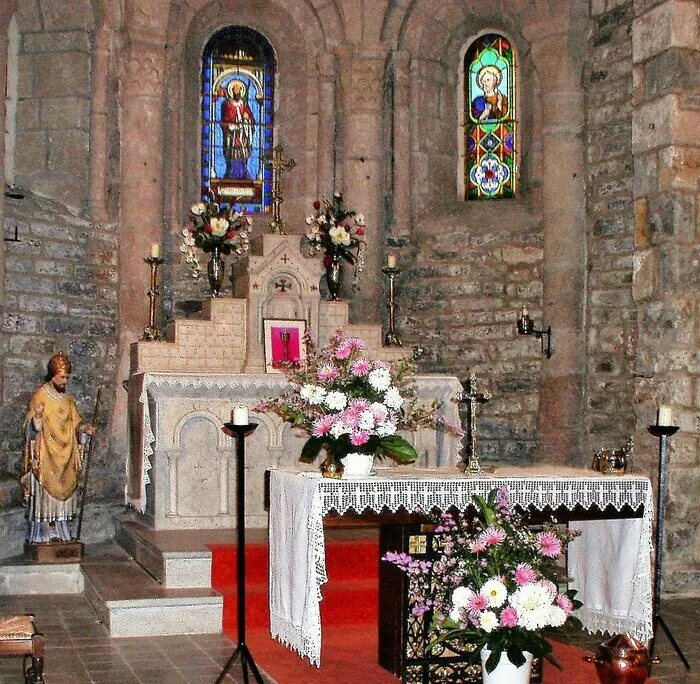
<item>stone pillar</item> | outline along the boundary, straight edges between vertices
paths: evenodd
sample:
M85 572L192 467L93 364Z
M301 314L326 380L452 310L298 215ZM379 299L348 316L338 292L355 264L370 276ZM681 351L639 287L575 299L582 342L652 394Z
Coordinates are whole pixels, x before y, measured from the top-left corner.
M411 151L410 82L410 54L404 51L396 51L393 56L393 215L391 230L394 237L411 235Z
M584 428L583 414L584 404L585 352L583 324L585 295L584 291L585 281L584 158L582 140L584 101L581 86L580 66L562 59L561 51L552 51L552 44L568 44L568 54L576 54L578 35L571 31L562 35L535 35L532 47L533 61L538 72L546 76L542 100L544 254L543 269L543 311L541 324L552 326L554 355L551 359L542 358L537 459L548 463L581 463Z
M317 186L313 194L317 197L334 192L334 158L336 123L336 85L337 69L335 56L331 53L323 53L318 56L318 84L319 102L317 169L316 180Z
M126 41L124 77L122 82L120 225L119 358L117 386L128 377L130 344L140 338L148 321L149 268L143 261L150 253L150 244L163 242L163 166L164 88L166 68L166 48L169 4L168 0L140 0L127 4L125 15ZM114 437L126 443L126 393L117 389L114 419Z
M698 254L700 247L700 86L694 66L700 57L700 14L697 2L670 0L652 6L642 4L633 22L632 49L634 86L632 144L635 168L635 240L633 296L638 308L635 368L635 403L638 462L654 475L658 466L658 440L650 438L646 428L655 421L658 404L672 405L675 423L681 430L669 440L668 478L669 506L666 531L666 562L663 587L671 591L683 591L697 581L697 567L700 562L700 516L696 502L700 477L700 444L698 418L700 407L700 368L697 362L700 345L700 296L698 292Z
M386 50L382 44L364 44L345 50L341 53L342 113L342 148L340 152L344 190L349 206L364 214L367 222L367 238L366 261L360 284L360 291L352 298L351 317L353 321L378 322L380 317L381 289L382 199L383 157L382 115L384 72Z

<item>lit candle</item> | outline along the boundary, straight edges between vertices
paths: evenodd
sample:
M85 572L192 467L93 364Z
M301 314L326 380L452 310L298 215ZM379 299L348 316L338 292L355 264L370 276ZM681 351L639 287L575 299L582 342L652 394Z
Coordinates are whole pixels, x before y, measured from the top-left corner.
M671 407L667 405L660 405L658 409L657 420L657 425L662 426L673 426L673 412Z
M151 246L151 250L150 254L151 258L159 258L160 256L160 244L156 243L152 243Z
M232 421L234 425L249 425L249 413L247 407L240 406L235 408L232 412Z
M525 306L523 306L521 312L521 317L523 318L527 318L529 313L527 307Z
M396 255L391 254L387 256L387 267L390 268L396 268L397 264L397 259Z

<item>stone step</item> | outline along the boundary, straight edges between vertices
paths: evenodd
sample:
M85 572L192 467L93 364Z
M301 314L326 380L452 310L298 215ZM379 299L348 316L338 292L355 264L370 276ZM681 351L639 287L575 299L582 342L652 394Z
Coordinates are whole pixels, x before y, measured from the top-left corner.
M165 587L148 574L137 562L123 553L119 556L120 549L113 554L91 559L82 566L85 581L84 594L107 628L111 637L157 636L222 632L223 598L211 588L174 589Z

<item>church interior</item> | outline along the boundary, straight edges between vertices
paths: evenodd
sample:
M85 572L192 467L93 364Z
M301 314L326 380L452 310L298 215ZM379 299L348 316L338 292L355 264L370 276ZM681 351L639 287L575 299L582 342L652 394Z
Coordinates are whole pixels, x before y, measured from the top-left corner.
M382 0L5 0L0 7L0 76L6 92L0 153L6 181L0 203L5 248L0 252L0 426L0 607L33 612L25 594L69 594L84 581L70 572L36 573L40 558L24 566L27 508L22 484L28 403L47 378L47 362L60 352L70 358L68 389L83 420L95 419L88 484L79 485L81 538L86 550L109 547L136 558L165 585L188 592L207 563L188 570L149 567L149 542L203 529L233 538L236 501L231 479L235 445L221 431L235 407L244 405L263 426L247 439L246 527L261 535L269 522L263 481L266 469L296 467L304 440L288 426L253 408L284 384L272 367L274 321L301 322L323 344L340 328L365 340L369 351L388 362L414 355L423 397L448 397L478 386L482 403L449 403L447 419L469 425L482 467L592 469L601 450L625 450L627 473L648 478L656 496L664 462L665 498L662 512L663 597L679 606L700 597L700 220L700 4L695 0L571 0L567 2ZM338 199L354 212L354 237L362 246L332 292L330 258L307 248L321 210ZM414 443L426 468L456 467L468 456L466 443L421 432ZM221 255L206 247L220 224L196 223L210 203L231 206ZM221 618L206 600L188 619L193 623ZM656 425L678 428L660 439Z

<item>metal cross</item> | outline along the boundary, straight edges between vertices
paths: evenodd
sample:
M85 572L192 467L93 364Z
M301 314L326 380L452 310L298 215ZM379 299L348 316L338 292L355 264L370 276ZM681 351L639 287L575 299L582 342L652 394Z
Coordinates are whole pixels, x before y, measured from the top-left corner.
M462 383L463 390L460 396L460 402L469 403L469 408L467 426L468 448L468 460L465 469L466 474L483 475L486 473L480 465L478 457L477 442L476 405L479 403L485 403L489 401L492 395L487 392L481 392L477 391L477 382L475 374L471 374L468 380Z
M273 148L271 153L267 153L264 158L265 165L272 167L272 193L273 219L269 224L273 233L286 235L286 223L281 219L280 210L280 206L283 200L283 194L280 187L281 175L284 171L292 170L296 166L296 162L292 158L283 158L283 149L281 145L278 145Z

